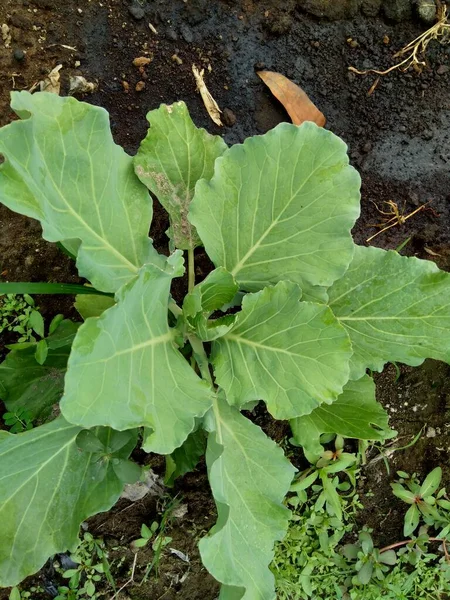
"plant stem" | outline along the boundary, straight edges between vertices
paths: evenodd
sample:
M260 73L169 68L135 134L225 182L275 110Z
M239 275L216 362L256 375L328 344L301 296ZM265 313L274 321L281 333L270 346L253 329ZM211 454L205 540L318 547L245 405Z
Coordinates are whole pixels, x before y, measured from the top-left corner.
M168 308L171 313L177 318L182 314L182 310L171 297L169 300Z
M194 250L192 249L188 249L188 292L190 293L193 289L195 285L195 269L194 254Z
M193 352L193 356L199 368L201 375L210 385L213 389L213 383L211 375L209 368L209 362L202 342L194 335L189 335L188 339L191 345Z

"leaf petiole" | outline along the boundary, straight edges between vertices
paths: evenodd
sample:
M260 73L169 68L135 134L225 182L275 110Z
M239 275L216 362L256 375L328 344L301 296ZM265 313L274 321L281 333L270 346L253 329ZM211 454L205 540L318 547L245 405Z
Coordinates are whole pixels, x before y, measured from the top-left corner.
M191 249L188 249L188 293L192 292L195 286L195 270L194 255L194 251L191 247Z
M209 368L209 362L202 342L194 335L189 335L188 339L191 345L193 352L193 356L199 368L202 378L210 384L211 388L215 389L212 378Z

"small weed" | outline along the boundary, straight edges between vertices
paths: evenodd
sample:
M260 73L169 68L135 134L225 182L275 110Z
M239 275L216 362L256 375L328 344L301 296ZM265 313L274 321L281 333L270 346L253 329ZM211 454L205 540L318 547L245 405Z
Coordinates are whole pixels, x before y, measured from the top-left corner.
M445 550L445 538L450 534L450 501L444 488L438 490L442 476L442 469L438 467L429 473L421 485L415 474L411 475L402 471L397 472L400 479L391 485L394 495L411 506L405 515L404 526L404 535L409 537L417 528L421 520L427 525L432 527L439 532L438 537L443 540Z
M170 526L173 512L178 505L180 500L176 497L167 502L162 510L162 517L160 523L154 521L149 527L143 523L141 527L141 537L133 541L131 545L132 549L136 551L146 546L151 542L151 546L153 551L153 556L152 560L148 565L144 575L142 579L141 584L147 580L153 570L155 571L156 577L158 577L160 561L162 552L167 545L172 541L171 537L166 535L167 531Z
M24 431L27 431L33 428L32 417L29 411L27 411L24 407L20 407L14 412L8 412L4 413L3 418L5 424L9 429L10 433L20 433Z
M36 341L33 332L40 334L41 326L41 320L43 328L43 321L38 309L35 305L33 298L27 294L24 295L8 294L6 295L0 295L0 334L6 331L18 333L19 337L18 342L30 342Z
M322 457L317 465L302 472L290 489L296 494L287 500L292 513L288 532L284 540L277 544L271 568L275 576L278 600L307 600L311 598L319 598L343 600L377 600L382 597L391 600L444 600L449 589L450 569L444 541L428 536L426 527L420 528L418 536L379 549L374 546L370 529L364 527L359 533L356 543L341 545L343 538L355 533L354 517L362 508L354 486L345 496L342 486L346 484L335 477L329 479L328 489L319 471L331 465L319 466L328 457ZM420 487L423 493L438 489L440 478L433 471ZM329 495L330 484L338 498L340 508L336 511L336 502L324 501L324 496ZM450 505L444 497L446 493L441 491L436 494L436 502L443 509ZM433 553L428 547L440 542L444 553ZM408 482L414 481L414 485L419 485L415 479L408 476ZM356 477L358 471L353 467L352 475ZM338 440L337 451L341 444Z
M9 600L34 600L36 594L43 594L45 591L43 587L39 586L33 586L28 590L20 591L18 587L13 587L9 595Z
M82 540L75 553L70 556L73 566L72 568L64 570L61 566L57 564L56 569L68 581L68 585L58 587L58 594L54 600L74 600L90 598L94 600L100 597L97 590L97 584L105 579L114 590L115 584L112 577L108 560L108 555L103 541L95 538L89 533L85 532Z

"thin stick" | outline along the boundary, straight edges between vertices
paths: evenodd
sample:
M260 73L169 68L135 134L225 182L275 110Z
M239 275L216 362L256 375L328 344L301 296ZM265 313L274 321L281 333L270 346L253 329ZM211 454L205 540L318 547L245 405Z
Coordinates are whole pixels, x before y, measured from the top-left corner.
M134 558L131 575L129 579L109 600L114 600L119 594L119 593L129 585L134 582L134 577L136 566L138 554L137 552L134 557Z
M415 540L410 539L409 540L405 540L392 544L381 549L380 548L380 553L409 544ZM450 558L447 551L446 544L446 540L444 539L431 537L426 541L431 542L439 542L443 544L444 551L444 555L445 553L447 559Z

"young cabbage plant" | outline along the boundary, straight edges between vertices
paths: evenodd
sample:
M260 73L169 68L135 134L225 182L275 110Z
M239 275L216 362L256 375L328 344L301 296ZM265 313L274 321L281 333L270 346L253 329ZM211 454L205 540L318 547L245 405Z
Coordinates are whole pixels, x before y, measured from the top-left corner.
M0 430L0 586L12 586L39 569L50 555L75 547L81 521L111 507L120 496L124 483L138 476L129 458L140 428L143 450L169 456L170 479L194 466L205 442L208 475L218 514L217 523L199 545L203 564L222 585L221 599L274 599L274 580L268 566L272 559L274 542L284 537L290 513L283 503L295 470L274 442L240 411L261 400L274 418L290 420L295 440L318 458L324 452L319 440L324 432L352 438L380 440L391 434L386 413L376 402L374 383L365 370L380 371L388 360L418 366L427 357L450 362L450 277L432 263L354 244L350 232L359 213L359 175L349 164L344 141L309 122L299 127L287 123L232 147L194 125L183 102L149 112L150 129L134 159L113 142L106 112L99 107L45 93L13 92L12 107L21 118L0 130L0 200L12 210L41 221L44 239L62 244L75 257L79 274L107 298L90 295L76 301L85 321L76 331L57 368L58 384L44 401L58 404L45 424L15 435ZM170 219L168 256L157 253L148 234L152 218L150 190L168 212ZM11 369L1 366L2 399L13 397L16 410L31 396L11 389ZM195 249L203 245L215 268L203 281L196 281ZM185 273L186 256L188 288L183 302L176 303L171 294L172 282ZM17 347L14 366L22 369L21 349ZM57 360L50 345L47 360Z

